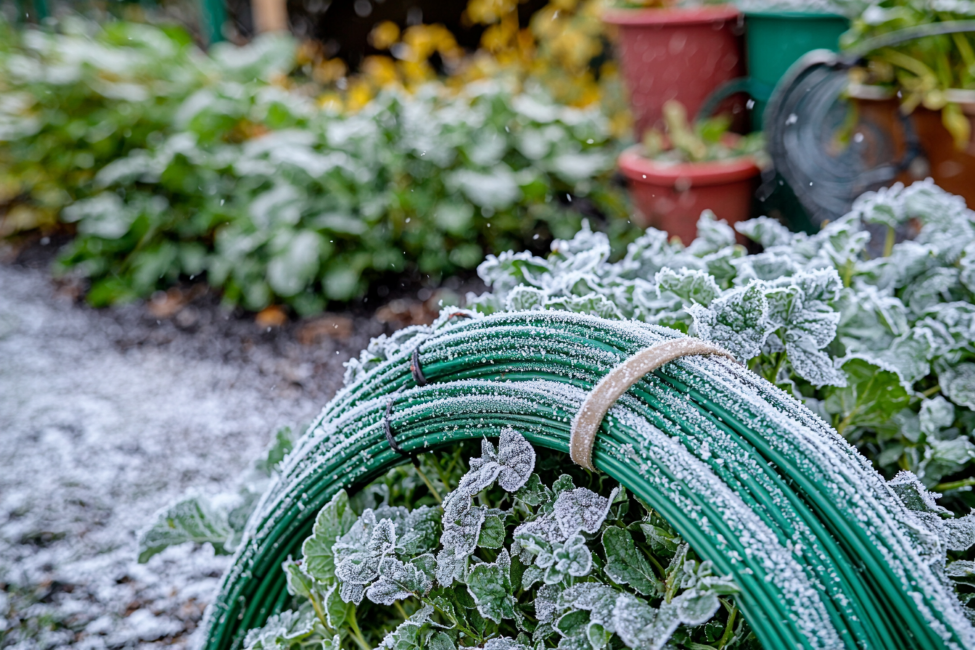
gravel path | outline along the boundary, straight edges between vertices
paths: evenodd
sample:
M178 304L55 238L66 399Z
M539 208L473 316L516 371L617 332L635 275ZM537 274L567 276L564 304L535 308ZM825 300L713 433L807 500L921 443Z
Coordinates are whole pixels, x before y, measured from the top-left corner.
M34 648L188 647L194 630L228 560L207 546L171 548L142 566L135 563L135 532L151 519L155 511L193 487L207 493L233 491L243 471L259 456L277 426L307 423L341 384L342 363L384 328L374 320L344 316L270 330L223 312L211 297L186 304L159 299L155 310L139 305L102 313L79 306L40 271L0 264L0 647Z

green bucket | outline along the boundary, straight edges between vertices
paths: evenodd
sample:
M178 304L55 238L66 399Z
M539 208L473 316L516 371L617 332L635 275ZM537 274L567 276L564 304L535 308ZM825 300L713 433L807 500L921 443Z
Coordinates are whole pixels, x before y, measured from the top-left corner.
M840 15L821 13L770 11L746 11L746 49L748 76L753 86L771 91L792 64L807 52L817 49L838 50L840 35L850 28L850 20ZM756 97L753 114L753 125L756 130L762 129L762 118L768 97Z

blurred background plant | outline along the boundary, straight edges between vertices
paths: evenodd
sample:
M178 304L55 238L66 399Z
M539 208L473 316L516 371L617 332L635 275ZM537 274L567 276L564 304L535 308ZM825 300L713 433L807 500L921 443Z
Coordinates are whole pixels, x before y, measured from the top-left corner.
M202 278L223 290L224 301L254 310L284 302L304 316L322 310L329 300L345 301L365 294L370 283L393 272L432 285L444 275L475 267L487 252L546 245L549 240L575 232L583 216L597 219L621 246L634 236L622 190L611 179L624 110L608 119L599 102L614 76L611 66L591 72L606 43L601 34L580 29L563 44L554 32L518 26L517 5L473 0L464 17L472 24L487 24L479 51L468 55L444 25L377 23L369 33L370 46L387 54L368 54L354 72L323 43L267 33L242 48L219 42L204 56L186 31L121 20L98 25L75 17L62 18L49 30L15 30L4 24L0 65L0 236L15 240L62 232L73 237L58 260L59 270L76 272L90 282L89 303L103 305L138 298L177 282ZM599 25L592 2L562 16L550 7L547 20ZM585 58L574 47L587 41Z

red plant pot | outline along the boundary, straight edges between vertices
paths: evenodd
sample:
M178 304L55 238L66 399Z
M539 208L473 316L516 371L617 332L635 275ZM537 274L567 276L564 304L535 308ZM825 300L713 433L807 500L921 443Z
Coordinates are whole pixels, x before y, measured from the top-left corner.
M651 160L642 156L639 145L626 149L618 159L619 168L628 180L631 197L636 209L633 220L643 228L653 227L679 237L686 246L697 236L696 225L702 211L709 208L720 218L732 224L749 218L752 198L757 185L760 170L751 156L744 156L724 161L693 163L664 163Z
M709 94L724 82L744 76L743 34L743 18L738 9L730 5L714 5L695 8L608 9L603 15L604 22L619 27L617 49L633 115L637 140L649 127L662 126L662 105L669 100L678 100L687 110L692 120ZM735 96L720 108L743 115L743 100Z

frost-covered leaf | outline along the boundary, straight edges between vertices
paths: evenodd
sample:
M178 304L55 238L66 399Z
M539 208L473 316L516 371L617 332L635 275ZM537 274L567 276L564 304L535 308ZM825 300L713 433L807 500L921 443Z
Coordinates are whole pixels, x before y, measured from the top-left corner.
M965 551L975 545L975 513L969 513L962 517L944 520L943 524L945 529L945 545L949 550L958 551Z
M366 594L370 601L380 604L391 606L393 602L414 596L425 596L433 586L429 577L413 563L405 563L395 558L387 557L382 560L379 570L379 579L368 588Z
M234 534L227 521L227 514L214 506L205 497L198 495L190 495L159 511L151 525L141 531L138 536L138 561L142 564L168 547L188 542L203 543L211 543L216 553L225 553L231 550L224 547Z
M774 247L791 245L794 235L786 227L777 221L768 217L760 217L753 219L736 223L734 227L740 233L759 244L766 249Z
M663 297L664 292L678 296L685 307L691 304L697 304L707 307L722 293L713 277L703 271L691 269L681 269L676 272L668 267L657 272L654 278L658 297Z
M846 376L848 384L844 387L830 389L823 406L828 413L837 417L837 422L843 425L843 434L848 427L864 426L876 423L886 422L908 404L910 397L902 385L898 375L863 359L852 358L843 362L842 369Z
M339 538L349 533L356 521L355 515L349 506L348 496L344 490L340 490L322 509L316 518L312 536L306 539L302 546L302 552L305 570L313 577L324 582L334 577L335 567L335 559L332 547Z
M728 351L740 361L744 361L758 355L769 331L768 306L762 287L759 283L753 283L746 288L728 291L706 308L699 305L691 305L688 309L693 317L697 335L704 340L715 342Z
M541 309L548 297L547 292L533 287L519 286L513 289L507 296L505 307L506 311L527 311L535 309Z
M907 509L915 512L930 513L941 515L947 515L951 512L936 503L940 495L927 490L914 474L908 471L902 471L889 481L888 485Z
M544 303L544 307L548 309L590 314L612 320L622 320L623 316L618 307L610 300L600 294L590 294L585 296L570 296L551 298Z
M785 346L789 360L796 374L817 387L828 386L845 387L848 379L845 374L834 366L833 360L827 353L820 349L811 337L801 337L794 340L787 340Z
M314 588L314 581L312 577L305 572L302 566L290 558L282 564L282 569L285 571L287 583L287 590L290 595L302 598L311 598Z
M285 611L270 617L262 628L251 630L244 639L244 649L249 650L276 650L290 647L293 643L299 643L306 638L312 635L315 630L314 613L308 612Z
M478 564L473 567L468 577L467 586L468 591L474 599L479 613L486 618L500 624L503 619L514 619L516 602L510 592L510 584L507 572L499 563L490 564Z
M969 409L975 410L975 363L969 362L963 362L953 367L947 366L939 370L939 382L943 393L954 403Z
M955 417L955 407L940 395L933 398L924 400L921 405L919 416L919 422L921 431L930 436L936 435L942 429L950 427L954 421Z
M975 584L975 562L966 560L960 560L948 563L945 570L947 577L956 582L971 585Z
M688 254L699 257L733 246L735 242L735 231L723 220L718 220L712 210L704 210L697 221L697 236L687 249Z
M441 542L445 550L452 550L457 557L462 557L470 554L475 548L486 515L483 508L478 507L467 510L457 521L444 524Z
M568 537L580 531L592 534L598 532L609 511L610 505L618 492L618 488L614 489L609 498L603 497L585 488L578 488L560 492L554 506L554 515L564 536Z
M532 650L529 646L520 643L507 637L497 637L489 640L484 646L484 650Z
M639 594L652 597L661 591L661 584L649 562L637 548L633 539L628 530L613 526L606 529L603 534L602 541L606 557L606 564L603 571L615 582L622 585L628 585Z
M494 549L501 548L504 542L505 534L504 526L500 517L491 515L486 517L479 534L477 546L481 548L489 548Z
M502 467L497 481L501 487L508 492L516 492L526 484L532 474L535 464L535 453L533 448L523 436L510 428L506 428L501 433L499 441L498 458L497 462Z
M526 484L519 489L514 495L517 500L521 501L530 506L534 507L551 502L553 495L551 490L543 484L540 478L537 474L532 474Z

